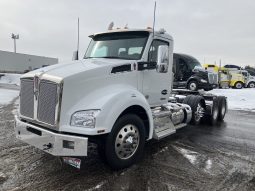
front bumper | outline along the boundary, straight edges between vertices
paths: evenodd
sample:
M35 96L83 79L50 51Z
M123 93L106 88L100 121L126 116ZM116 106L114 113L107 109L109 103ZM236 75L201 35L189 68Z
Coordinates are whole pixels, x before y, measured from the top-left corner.
M16 136L18 139L23 141L39 149L51 154L55 156L87 156L88 140L88 138L79 136L67 135L53 132L22 121L18 119L17 115L15 118L15 130Z

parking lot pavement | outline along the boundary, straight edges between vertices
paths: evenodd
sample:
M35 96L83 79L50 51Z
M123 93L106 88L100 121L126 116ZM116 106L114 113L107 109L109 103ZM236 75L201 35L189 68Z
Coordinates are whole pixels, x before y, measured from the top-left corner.
M119 171L111 171L99 158L94 148L92 146L89 157L83 159L81 170L77 170L67 165L61 165L58 158L46 154L15 139L13 128L14 123L13 112L15 108L15 103L7 106L0 106L0 146L1 150L0 155L0 190L81 190L192 190L234 190L238 191L247 190L255 190L255 135L254 126L255 122L254 113L249 112L229 111L223 124L213 127L202 125L198 127L190 126L180 130L174 135L167 138L160 142L151 141L146 146L144 157L139 163L127 169Z

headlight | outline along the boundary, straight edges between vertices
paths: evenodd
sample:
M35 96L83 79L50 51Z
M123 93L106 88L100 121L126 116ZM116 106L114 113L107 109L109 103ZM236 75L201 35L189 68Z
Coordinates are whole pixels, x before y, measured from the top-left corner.
M73 126L80 127L91 128L95 128L96 118L96 117L100 111L101 110L88 110L86 111L78 111L76 112L72 115L70 125Z
M209 81L202 79L200 81L203 83L207 83Z

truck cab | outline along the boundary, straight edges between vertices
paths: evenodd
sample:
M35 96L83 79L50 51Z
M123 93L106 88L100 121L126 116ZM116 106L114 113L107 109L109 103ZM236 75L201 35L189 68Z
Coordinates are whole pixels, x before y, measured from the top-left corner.
M196 91L200 89L203 89L207 91L211 90L215 87L217 87L217 77L218 76L213 73L202 68L202 67L199 61L193 57L189 55L174 53L173 58L173 66L174 78L173 87L176 88L186 88L193 91Z
M241 73L244 77L244 86L250 88L254 88L255 86L255 76L250 75L250 73L246 70L242 70L240 71Z
M88 144L93 143L97 144L99 155L114 169L125 168L135 163L141 156L146 141L153 139L159 140L176 132L176 130L185 126L190 123L198 125L203 118L207 116L207 121L213 124L223 119L227 110L226 98L213 95L187 95L180 98L173 94L171 87L173 79L172 73L173 63L173 38L163 30L155 31L148 29L133 30L127 29L118 29L90 35L91 41L83 59L64 64L60 64L43 68L27 73L21 77L20 102L19 112L15 119L15 130L17 138L55 156L83 157L88 155Z

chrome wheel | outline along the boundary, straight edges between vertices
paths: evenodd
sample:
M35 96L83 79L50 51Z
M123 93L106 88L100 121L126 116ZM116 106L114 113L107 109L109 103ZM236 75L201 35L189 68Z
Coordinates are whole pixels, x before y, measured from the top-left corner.
M200 102L197 106L197 108L195 112L195 120L198 121L204 116L204 109L201 105L201 104Z
M238 89L241 89L242 88L242 84L238 82L236 85L237 90Z
M115 151L117 155L120 159L129 159L136 151L139 145L139 132L137 127L131 124L127 124L129 125L125 125L119 132L116 137L115 144Z
M189 86L189 89L193 91L195 91L197 88L197 84L195 82L191 82Z

